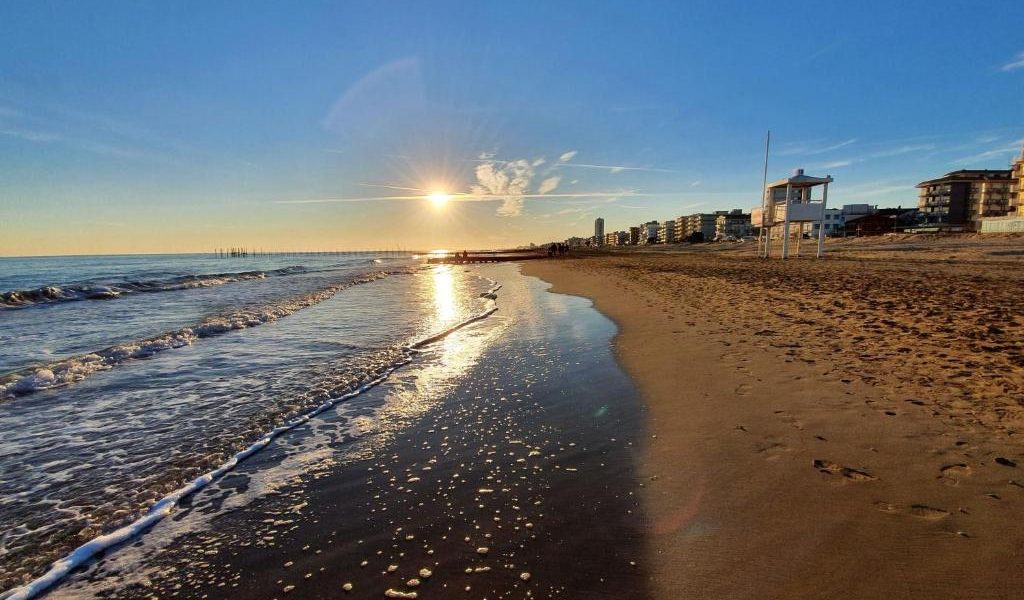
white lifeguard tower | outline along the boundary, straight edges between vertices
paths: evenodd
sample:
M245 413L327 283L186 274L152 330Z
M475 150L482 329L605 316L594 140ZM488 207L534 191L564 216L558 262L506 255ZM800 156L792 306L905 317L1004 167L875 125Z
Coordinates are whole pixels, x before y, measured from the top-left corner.
M752 209L751 219L753 226L760 228L758 239L758 256L767 258L772 255L773 239L782 239L781 257L785 259L789 257L789 243L791 235L791 224L797 224L796 254L798 257L805 223L819 222L816 257L821 258L824 249L825 219L829 183L833 182L832 176L812 177L804 174L803 169L795 169L791 177L766 184L761 207ZM824 186L820 200L812 200L813 189L819 185ZM781 225L781 232L776 229Z

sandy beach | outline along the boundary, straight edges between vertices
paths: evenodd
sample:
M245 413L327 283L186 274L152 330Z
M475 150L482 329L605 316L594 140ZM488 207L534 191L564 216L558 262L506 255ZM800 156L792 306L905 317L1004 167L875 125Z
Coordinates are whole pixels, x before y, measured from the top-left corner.
M1024 501L1022 308L1024 240L918 237L831 242L826 260L758 261L751 245L703 246L673 251L624 252L524 264L523 271L555 284L551 291L586 296L621 328L613 343L619 360L640 388L647 411L648 436L639 468L644 481L646 564L655 596L686 598L1018 598L1023 584L1024 531L1019 524Z

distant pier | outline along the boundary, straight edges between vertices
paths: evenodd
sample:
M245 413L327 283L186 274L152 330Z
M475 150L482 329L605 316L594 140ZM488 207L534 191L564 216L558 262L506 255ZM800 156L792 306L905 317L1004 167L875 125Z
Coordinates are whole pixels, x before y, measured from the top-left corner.
M214 249L213 256L219 258L301 257L336 256L356 256L365 255L395 257L403 256L425 258L428 264L461 264L511 262L544 258L551 256L546 248L513 249L507 250L483 250L440 253L397 249L361 250L282 251L271 251L257 248L239 247L226 247Z
M216 248L212 254L218 258L248 258L271 257L302 257L325 256L347 256L370 255L393 256L401 256L421 254L425 252L400 249L339 250L295 251L274 251L255 248L239 247Z
M442 255L432 256L427 260L428 264L463 264L486 263L511 262L544 258L549 257L545 249L527 249L525 250L472 251L451 253Z

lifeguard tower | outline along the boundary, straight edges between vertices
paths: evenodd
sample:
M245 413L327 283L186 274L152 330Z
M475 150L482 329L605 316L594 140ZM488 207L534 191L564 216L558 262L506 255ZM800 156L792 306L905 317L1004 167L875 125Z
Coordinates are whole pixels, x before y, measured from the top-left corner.
M754 226L760 228L758 239L758 256L767 258L771 256L774 239L782 238L781 258L785 259L789 257L789 248L791 233L791 224L797 224L796 253L798 257L805 223L819 222L816 257L820 258L823 254L825 229L824 223L826 211L829 184L834 181L831 176L821 177L812 177L804 174L803 169L795 169L791 177L766 184L761 207L752 209L751 219ZM822 197L818 200L812 200L813 188L823 186ZM781 231L777 230L781 224Z

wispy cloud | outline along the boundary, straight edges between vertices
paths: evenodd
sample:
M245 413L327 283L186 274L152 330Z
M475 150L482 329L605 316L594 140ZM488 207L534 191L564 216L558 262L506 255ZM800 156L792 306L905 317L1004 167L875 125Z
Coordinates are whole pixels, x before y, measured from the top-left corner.
M821 146L813 142L805 142L786 145L776 153L781 156L799 155L810 156L828 153L851 145L857 142L859 138L852 138L841 142L830 144L825 146Z
M916 197L915 182L895 180L881 180L845 186L837 184L835 192L838 196L848 199L868 199L883 196L888 196L899 194L907 196L908 202L915 203Z
M881 148L871 152L867 152L857 156L823 162L810 167L814 169L835 169L847 167L855 164L877 159L894 157L935 150L936 145L932 143L910 144L904 143L892 147L893 141L888 142L877 142L869 146L875 148ZM809 155L820 154L850 145L857 140L849 140L808 152L802 152L803 155Z
M513 161L502 162L498 161L487 161L477 165L475 172L477 183L472 186L473 195L487 195L503 201L497 211L497 215L514 217L521 215L523 207L523 196L527 193L534 171L532 164L527 160L522 159Z
M567 167L606 171L613 174L625 171L676 172L666 169L620 165L602 165L570 162L578 155L578 150L570 150L561 154L554 163L549 163L542 158L506 160L497 157L495 152L482 152L474 159L462 159L466 162L477 163L474 169L475 180L471 185L468 193L453 195L453 201L471 201L478 200L489 201L500 200L501 204L497 211L497 215L513 217L522 215L525 200L533 198L553 199L558 198L605 198L638 194L634 191L594 192L579 192L571 194L553 194L565 178L557 174L558 170ZM576 185L580 179L571 178L568 185ZM529 193L535 189L537 193Z
M13 137L34 142L51 142L60 139L59 135L46 132L17 129L4 129L0 131L0 135L4 135L9 137Z
M543 199L547 200L564 199L597 199L615 196L624 197L669 197L678 196L678 193L643 193L632 190L613 190L573 193L555 193L545 194L533 193L515 194L507 191L502 194L489 193L488 191L451 194L451 200L456 202L467 201L505 201L512 194L518 199ZM271 201L275 204L312 204L351 203L385 201L423 201L425 197L424 193L415 195L404 195L328 198L320 198Z
M936 148L935 144L916 144L912 145L904 145L889 149L875 152L868 155L871 158L884 158L932 150Z
M1003 157L1007 157L1019 151L1024 143L1024 139L1020 139L982 152L952 160L950 164L965 165L971 165Z
M731 198L747 195L747 191L736 191L701 193L677 191L665 192L642 192L637 190L622 189L616 190L542 194L536 193L526 193L515 196L522 199L554 201L559 200L561 204L572 204L574 200L593 200L613 198L643 198L678 199L688 197L722 196ZM379 196L299 199L270 201L274 204L313 204L350 203L384 201L424 201L425 194L399 195ZM495 194L484 191L473 192L450 194L452 202L485 202L504 201L509 194ZM695 207L705 204L704 202L685 205L683 208ZM580 204L589 204L587 201Z
M697 187L703 184L701 180L697 180L692 182L691 182L690 186L693 187Z
M2 129L0 135L18 138L26 141L44 144L59 143L81 149L100 155L118 158L135 159L148 157L143 152L115 145L86 139L68 137L49 132L20 129Z
M543 180L538 188L539 194L547 194L554 191L560 183L561 178L558 176L553 176L555 177L550 177Z
M565 215L576 214L593 210L595 207L592 205L581 206L569 207L559 210L554 213L556 215Z
M709 196L692 190L702 183L695 180L686 190L649 192L626 188L586 190L586 177L573 178L560 169L599 170L616 173L625 171L675 173L674 170L645 166L579 163L572 162L578 155L578 150L569 150L560 154L552 162L541 158L515 158L499 157L497 149L477 153L475 158L457 159L462 162L475 164L470 170L470 181L464 180L460 191L449 190L451 202L492 202L497 204L496 212L499 216L516 217L523 216L529 203L545 209L530 213L533 219L561 218L567 220L586 218L601 206L614 206L632 210L648 210L650 206L620 202L632 198L651 198L677 200ZM366 195L354 194L350 197L325 197L272 200L276 204L293 205L374 202L422 202L430 190L408 184L381 182L359 184L365 187L392 191L378 195ZM559 186L564 186L572 191L559 192Z
M1021 51L1009 62L1001 66L999 70L1003 72L1007 72L1022 69L1024 69L1024 51Z
M197 150L193 147L120 118L84 111L77 106L41 103L4 97L9 104L0 105L0 135L35 143L54 144L107 157L136 160L143 160L165 164L180 164L178 157L183 156L197 156Z
M824 46L815 51L808 54L801 59L797 64L805 65L816 60L822 56L831 52L845 44L845 40L838 40Z
M581 163L572 163L566 162L576 155L577 151L571 151L561 155L558 162L549 166L547 170L549 172L554 169L566 167L600 170L604 170L613 173L617 173L625 171L676 173L675 170L659 168L618 165L605 165ZM492 153L482 153L479 158L471 159L463 159L468 162L486 163L494 161L501 161ZM544 159L538 159L529 163L533 167L538 167L545 164Z
M678 171L666 169L647 167L637 167L617 165L605 165L578 163L566 163L557 166L564 167L568 167L605 170L611 173L617 173L625 171L659 172L668 173L674 173Z
M363 183L359 184L364 187L368 187L388 189L402 191L420 192L425 195L425 194L430 193L428 190L421 188L384 184Z

